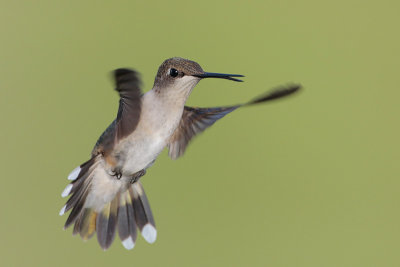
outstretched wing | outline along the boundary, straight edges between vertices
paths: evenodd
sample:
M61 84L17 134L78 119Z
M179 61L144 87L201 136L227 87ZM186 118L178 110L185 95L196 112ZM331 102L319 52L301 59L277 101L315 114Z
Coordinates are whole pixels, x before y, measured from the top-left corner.
M194 108L185 106L181 121L180 122L178 127L175 131L170 140L168 144L169 151L169 155L172 159L176 159L181 156L182 156L188 144L193 137L199 133L200 133L209 127L217 121L240 106L241 105L228 107L206 108Z
M169 151L169 155L172 159L176 159L181 156L182 156L187 146L192 138L214 124L217 120L222 118L229 113L242 106L246 106L256 104L273 100L287 96L294 93L300 89L300 85L289 85L291 86L277 88L248 102L248 103L236 105L228 107L204 108L194 108L185 106L181 121L180 121L179 125L173 134L168 144Z
M106 154L112 149L115 143L132 133L136 128L139 120L141 109L141 98L142 94L140 88L140 84L141 84L138 73L129 69L116 69L113 73L114 75L116 86L115 90L119 93L120 97L118 113L116 118L101 136L97 142L92 154L97 154L100 152Z

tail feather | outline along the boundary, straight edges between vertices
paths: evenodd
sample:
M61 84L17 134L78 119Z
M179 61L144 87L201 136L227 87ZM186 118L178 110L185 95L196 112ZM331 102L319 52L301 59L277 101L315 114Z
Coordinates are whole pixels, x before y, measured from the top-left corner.
M79 229L80 235L83 240L89 240L94 234L96 230L96 221L98 213L94 211L94 210L90 208L86 208L82 213L79 223Z
M127 249L132 249L135 245L137 237L138 227L146 242L153 243L156 239L157 233L153 216L148 200L140 181L125 186L116 180L107 180L115 177L108 177L101 163L101 156L97 159L92 159L73 171L74 175L69 175L75 179L70 179L72 184L71 195L65 206L60 210L60 215L64 214L66 211L71 210L64 226L64 230L73 224L73 235L79 234L83 240L88 240L97 232L97 238L101 248L105 250L109 248L114 240L117 229L118 233L123 245ZM100 187L105 192L96 191L100 183L105 181L105 185L112 187ZM111 190L116 190L114 196ZM106 198L103 193L107 194Z
M72 182L73 186L71 191L72 195L65 205L60 213L62 215L69 210L72 209L72 210L64 226L64 229L68 228L71 224L75 222L81 214L81 212L84 206L86 198L90 190L90 186L93 175L91 175L94 169L97 165L99 161L96 161L96 158L92 158L92 159L88 161L81 165L81 170L76 179ZM76 228L77 232L80 232L79 227ZM78 222L79 225L79 219ZM76 231L73 232L76 233Z
M83 214L81 213L76 220L74 226L72 234L75 235L79 233L80 231L80 225L82 220L82 216Z
M104 250L108 249L112 243L114 239L117 222L117 217L119 197L118 195L114 200L107 204L105 206L101 213L98 214L96 224L97 238L100 245Z
M118 230L120 238L124 247L129 250L133 249L137 236L137 232L134 211L129 191L128 189L127 191L121 194L120 199L118 213Z
M84 163L78 167L74 170L72 172L69 176L68 179L73 181L66 187L66 188L63 192L62 196L65 197L72 194L73 195L80 187L81 189L81 184L85 181L86 181L87 177L91 174L93 170L96 166L96 157L93 157L88 161Z
M88 170L92 164L95 158L96 157L92 157L92 158L82 164L76 168L69 174L68 179L72 181L80 179Z
M81 184L78 189L68 200L65 206L64 212L66 212L77 205L81 200L84 200L84 195L88 193L88 190L90 183L88 182Z
M82 201L84 202L88 193L90 184L92 179L93 179L92 175L93 171L96 167L98 165L99 161L97 161L93 160L90 165L91 166L85 166L81 171L77 179L72 182L72 188L70 193L68 194L72 194L72 195L65 205L64 213L68 211L72 208L77 205L78 202Z
M138 181L132 185L129 189L129 191L133 200L133 205L135 213L136 224L137 224L145 240L149 243L154 243L156 239L157 233L153 216L148 200L140 181Z
M82 194L81 193L79 199L76 200L71 212L68 217L66 222L64 226L64 229L67 229L71 224L75 222L79 215L80 217L81 213L81 212L84 206L85 200L89 192L88 187L90 186L86 186L86 188ZM68 202L66 203L67 207L68 207Z

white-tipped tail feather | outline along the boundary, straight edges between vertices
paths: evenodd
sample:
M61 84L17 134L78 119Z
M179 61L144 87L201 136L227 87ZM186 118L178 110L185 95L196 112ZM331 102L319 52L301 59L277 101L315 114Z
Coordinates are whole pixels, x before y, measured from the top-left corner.
M59 215L62 216L65 212L66 206L65 204L61 210L60 209Z
M79 166L73 170L68 176L68 180L72 180L71 181L75 180L78 176L81 170L80 166Z
M68 196L71 191L71 190L73 186L72 184L69 184L64 190L61 195L63 198Z
M128 250L130 250L134 248L135 244L132 238L133 237L128 237L128 238L122 241L123 246Z
M126 179L117 179L113 176L109 175L103 164L104 160L101 155L93 158L79 167L72 171L68 178L70 180L76 180L65 188L61 195L64 197L70 196L65 206L60 210L59 216L71 210L63 228L65 229L74 224L73 234L79 234L86 241L96 234L101 248L105 250L109 248L113 241L117 230L124 247L128 250L134 249L137 235L137 230L141 230L142 235L148 243L153 243L156 241L157 233L154 220L148 200L140 181L135 182L132 186Z
M141 232L141 233L143 237L147 242L151 244L155 242L156 240L157 235L157 231L154 227L154 226L150 224L146 224L143 228Z

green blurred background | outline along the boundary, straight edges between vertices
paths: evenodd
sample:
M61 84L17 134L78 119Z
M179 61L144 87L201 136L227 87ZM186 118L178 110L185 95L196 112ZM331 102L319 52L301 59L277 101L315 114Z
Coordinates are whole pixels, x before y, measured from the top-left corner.
M2 266L325 266L400 266L399 97L400 46L399 1L176 1L1 1L0 13L1 45L0 53L1 174L0 260ZM205 80L198 85L189 100L188 105L213 106L232 104L247 100L275 86L292 82L302 83L304 90L294 97L266 105L239 110L229 115L193 141L183 158L172 162L164 152L142 181L152 206L159 234L156 244L149 245L140 236L134 251L125 251L118 238L106 253L101 250L95 238L85 243L62 229L66 216L59 217L58 213L65 201L60 195L66 185L68 172L87 159L96 139L116 115L118 102L109 71L119 67L131 67L141 71L145 90L151 89L156 71L163 60L174 55L198 61L206 71L245 74L245 83L235 83L223 80Z

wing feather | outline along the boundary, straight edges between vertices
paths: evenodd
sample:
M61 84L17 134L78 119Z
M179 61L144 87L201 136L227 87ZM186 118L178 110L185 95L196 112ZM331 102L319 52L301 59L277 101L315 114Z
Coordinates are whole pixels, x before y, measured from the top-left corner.
M121 68L116 70L113 72L116 85L115 89L120 95L119 107L117 117L109 126L99 138L92 152L92 155L96 155L100 153L107 155L118 141L131 134L136 128L139 121L141 110L141 101L142 95L140 87L141 83L138 73L133 70Z
M274 89L246 103L227 107L203 108L184 107L184 111L180 123L170 139L168 145L169 155L173 160L183 155L191 139L198 134L202 132L209 127L229 113L242 106L252 105L278 99L292 94L298 91L302 87L299 85L294 85L282 86Z
M172 159L176 159L181 156L182 156L185 151L187 146L192 138L206 129L215 123L219 119L220 119L240 106L239 104L235 106L228 107L206 108L194 108L185 106L182 118L178 127L172 136L168 145L169 151L169 155Z

